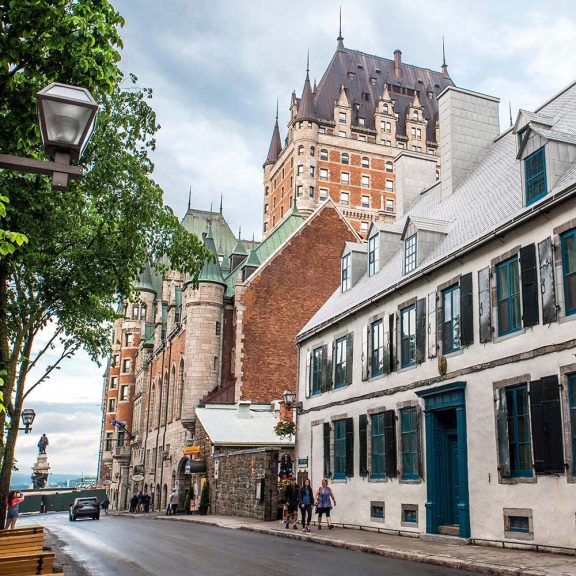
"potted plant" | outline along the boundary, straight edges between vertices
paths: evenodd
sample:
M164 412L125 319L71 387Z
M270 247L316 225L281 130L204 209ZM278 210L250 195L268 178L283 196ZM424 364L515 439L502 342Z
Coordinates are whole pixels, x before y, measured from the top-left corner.
M190 505L192 501L193 501L195 496L193 487L191 487L187 490L184 502L185 513L190 515L191 510Z
M281 438L285 438L290 437L294 435L296 431L296 426L294 421L290 420L281 420L274 426L274 433Z
M210 502L209 493L209 485L207 480L202 488L200 499L199 507L198 511L200 515L206 515L207 513Z

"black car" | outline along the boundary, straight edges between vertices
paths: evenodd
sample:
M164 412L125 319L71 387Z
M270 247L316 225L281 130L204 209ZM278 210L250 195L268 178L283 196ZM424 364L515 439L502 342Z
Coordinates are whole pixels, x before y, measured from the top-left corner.
M69 521L74 521L78 518L83 517L89 517L96 520L100 520L100 503L96 497L88 497L86 498L77 498L70 507L69 516Z

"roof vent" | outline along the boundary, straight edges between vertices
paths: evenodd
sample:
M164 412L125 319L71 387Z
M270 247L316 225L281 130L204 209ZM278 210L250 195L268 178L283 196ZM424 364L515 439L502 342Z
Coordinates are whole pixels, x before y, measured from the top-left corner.
M251 409L250 411L251 405L251 401L239 401L237 407L237 417L241 419L247 419L252 418Z

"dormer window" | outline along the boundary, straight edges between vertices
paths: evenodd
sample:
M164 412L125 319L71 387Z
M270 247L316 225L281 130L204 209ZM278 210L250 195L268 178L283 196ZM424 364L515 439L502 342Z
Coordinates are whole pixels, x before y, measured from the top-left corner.
M379 239L378 234L374 234L369 240L368 249L368 271L370 277L377 272L379 268Z
M528 125L523 128L517 133L518 143L519 147L523 147L522 146L527 135L527 133Z
M348 254L342 258L341 267L341 278L342 292L349 290L351 286L350 267L350 255Z
M339 123L342 124L346 124L346 113L339 112Z
M526 205L529 205L546 195L546 180L545 157L545 151L543 147L530 155L524 160L525 172Z
M413 114L413 121L419 121L419 116L418 111L414 111Z
M365 118L361 117L360 118L359 116L358 121L359 126L365 126Z
M416 268L416 234L414 234L406 239L404 243L404 272L408 273L412 271Z
M383 111L386 115L387 114L389 113L389 109L388 104L383 104Z

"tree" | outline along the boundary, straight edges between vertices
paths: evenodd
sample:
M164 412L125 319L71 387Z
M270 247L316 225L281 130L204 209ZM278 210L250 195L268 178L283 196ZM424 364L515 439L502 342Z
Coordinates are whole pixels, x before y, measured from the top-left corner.
M11 198L5 221L9 230L25 231L29 242L0 260L0 371L5 379L0 386L7 412L0 414L0 521L4 518L19 421L25 398L81 347L95 360L109 353L110 324L115 318L115 302L131 296L131 283L149 261L164 269L167 265L186 273L195 281L208 254L198 238L186 232L170 208L163 205L162 189L150 178L154 167L148 156L155 146L154 136L159 127L149 102L152 96L151 90L135 89L135 77L127 79L132 86L120 87L123 77L118 65L121 42L118 29L124 21L106 0L6 0L0 12L0 150L25 156L42 156L42 150L35 112L35 93L52 80L87 87L101 106L96 131L83 157L85 179L71 183L67 192L53 192L46 177L0 171L0 196ZM34 383L26 381L30 370L58 344L60 355ZM51 331L49 341L42 347L35 346L37 335L48 327Z

